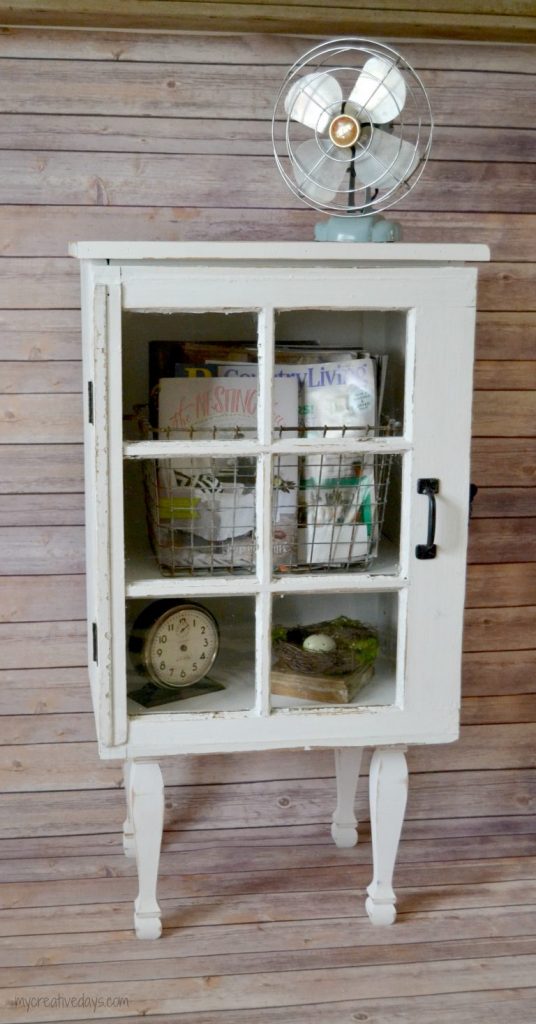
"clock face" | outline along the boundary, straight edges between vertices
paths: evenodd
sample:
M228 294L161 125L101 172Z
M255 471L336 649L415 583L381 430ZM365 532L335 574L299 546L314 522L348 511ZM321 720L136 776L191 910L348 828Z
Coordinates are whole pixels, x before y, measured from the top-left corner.
M147 636L144 647L144 661L146 670L155 683L172 689L190 685L202 679L210 669L217 655L219 646L218 628L214 617L203 607L187 604L183 604L171 609L157 619Z

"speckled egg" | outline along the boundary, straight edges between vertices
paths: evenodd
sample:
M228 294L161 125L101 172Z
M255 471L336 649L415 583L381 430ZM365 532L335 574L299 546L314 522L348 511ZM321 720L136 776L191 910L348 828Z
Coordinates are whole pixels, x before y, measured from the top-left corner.
M316 653L328 653L334 651L336 647L336 644L333 638L323 633L308 635L303 642L302 646L305 651Z

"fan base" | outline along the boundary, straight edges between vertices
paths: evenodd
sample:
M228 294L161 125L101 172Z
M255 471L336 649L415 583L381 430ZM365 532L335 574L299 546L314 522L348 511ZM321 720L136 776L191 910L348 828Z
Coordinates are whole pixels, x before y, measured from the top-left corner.
M390 242L399 241L402 236L401 226L398 222L389 220L377 214L371 215L350 215L330 218L315 225L315 240L319 241L364 242Z

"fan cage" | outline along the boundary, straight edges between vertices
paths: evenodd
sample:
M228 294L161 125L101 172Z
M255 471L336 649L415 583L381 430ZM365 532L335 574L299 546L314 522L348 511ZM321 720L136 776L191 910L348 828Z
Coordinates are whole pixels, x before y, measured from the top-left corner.
M288 71L278 93L272 119L272 139L274 155L279 172L292 193L311 208L337 216L344 217L351 213L369 216L394 206L412 191L422 174L430 153L433 129L433 119L430 105L422 80L401 54L385 44L357 37L330 40L315 46L300 57ZM298 168L303 179L311 181L322 189L322 183L315 182L314 174L305 173L296 158L292 133L303 135L298 141L304 141L307 137L319 139L319 131L308 129L292 119L285 111L284 102L294 84L307 74L318 71L318 75L353 76L354 82L369 58L379 58L390 65L383 82L393 67L402 74L406 90L406 99L403 109L396 119L396 133L389 134L399 140L399 147L391 161L376 178L365 184L351 181L348 188L338 187L337 194L338 201L325 202L309 197L292 175L293 168ZM411 172L390 185L382 185L382 181L397 164L407 128L412 128L414 138L411 143L415 157L407 165ZM338 159L323 151L319 146L319 160L325 158ZM348 159L348 163L359 164L360 157ZM378 130L373 125L370 137ZM284 135L279 134L284 124ZM338 60L344 55L344 62Z

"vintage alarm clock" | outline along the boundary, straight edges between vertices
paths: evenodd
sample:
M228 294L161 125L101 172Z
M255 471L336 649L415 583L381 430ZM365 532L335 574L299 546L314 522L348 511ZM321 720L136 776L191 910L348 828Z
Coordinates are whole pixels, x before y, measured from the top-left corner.
M198 683L207 675L217 656L219 648L219 631L215 616L206 608L198 604L167 599L154 602L145 608L135 621L129 635L129 650L137 673L143 675L158 687L168 690L180 690Z

